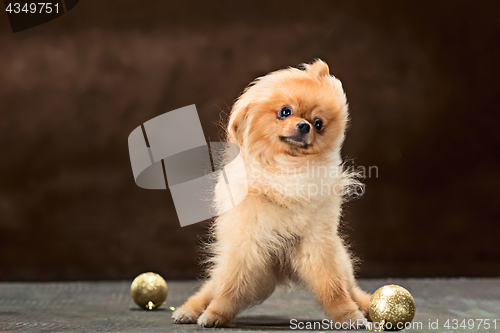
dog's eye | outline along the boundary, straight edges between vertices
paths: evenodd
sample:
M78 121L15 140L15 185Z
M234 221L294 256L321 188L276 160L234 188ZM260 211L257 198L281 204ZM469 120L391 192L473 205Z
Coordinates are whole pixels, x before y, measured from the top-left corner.
M316 130L320 131L322 129L323 123L320 118L319 120L318 118L314 120L313 125L316 129Z
M285 118L291 115L292 113L292 111L290 107L286 106L285 106L279 111L279 115L281 118Z

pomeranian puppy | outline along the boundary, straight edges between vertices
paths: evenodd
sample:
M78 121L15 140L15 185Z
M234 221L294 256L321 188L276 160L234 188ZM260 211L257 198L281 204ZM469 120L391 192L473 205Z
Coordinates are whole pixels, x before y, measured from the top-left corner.
M257 79L249 85L232 107L227 128L227 141L239 145L246 170L231 170L233 174L241 174L241 181L231 185L231 191L248 191L246 198L231 210L230 198L218 186L226 186L223 179L219 180L215 195L215 204L222 214L217 217L211 231L215 240L210 246L208 279L197 293L190 297L172 316L176 323L196 323L204 327L226 327L241 309L261 302L271 295L277 284L289 281L298 281L312 292L328 317L337 322L357 323L367 318L370 295L359 289L354 276L352 258L338 230L342 203L352 188L361 185L343 168L340 151L348 118L348 108L341 82L329 73L328 65L319 59L311 64L305 64L302 69L291 68L277 71Z

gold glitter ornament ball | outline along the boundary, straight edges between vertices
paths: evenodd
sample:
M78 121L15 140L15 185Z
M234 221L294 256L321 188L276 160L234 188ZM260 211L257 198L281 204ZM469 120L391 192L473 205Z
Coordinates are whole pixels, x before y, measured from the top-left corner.
M142 308L152 310L164 304L167 297L168 289L166 281L158 274L152 272L149 272L138 275L131 284L131 295L136 304Z
M372 296L369 305L369 313L373 323L383 323L382 330L399 330L405 328L405 324L409 323L413 320L415 313L415 303L413 298L409 291L402 287L397 285L387 285L378 289Z

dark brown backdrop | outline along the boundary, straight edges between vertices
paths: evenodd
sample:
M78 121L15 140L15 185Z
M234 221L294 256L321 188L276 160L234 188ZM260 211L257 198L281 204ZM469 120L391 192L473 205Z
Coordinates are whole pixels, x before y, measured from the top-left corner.
M150 269L170 278L192 278L198 274L196 246L206 224L179 228L169 191L146 191L134 185L128 154L127 136L135 127L157 115L193 103L197 105L208 141L217 139L217 121L249 81L272 70L321 58L328 62L332 72L342 80L350 102L352 121L343 152L355 165L378 166L378 176L366 179L366 196L347 205L345 230L356 254L363 260L360 276L488 276L500 274L499 175L500 160L498 59L500 55L499 1L257 1L247 2L223 1L185 2L108 0L100 1L82 0L71 12L50 23L13 35L4 12L0 16L0 276L4 280L127 279Z

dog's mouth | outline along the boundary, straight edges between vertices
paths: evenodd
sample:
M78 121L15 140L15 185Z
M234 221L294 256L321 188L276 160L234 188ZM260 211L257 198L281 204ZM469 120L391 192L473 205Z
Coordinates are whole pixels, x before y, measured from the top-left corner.
M284 136L280 136L280 140L289 144L295 146L302 148L307 148L309 145L305 139L304 137L298 136L290 136L286 137Z

